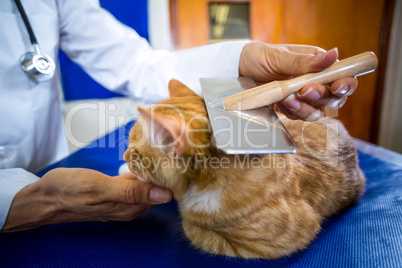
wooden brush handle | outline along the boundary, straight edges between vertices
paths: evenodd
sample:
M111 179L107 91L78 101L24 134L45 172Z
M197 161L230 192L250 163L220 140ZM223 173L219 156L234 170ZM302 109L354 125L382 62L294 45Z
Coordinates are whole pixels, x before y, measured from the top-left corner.
M341 78L359 76L374 71L378 63L377 58L373 52L367 52L336 62L325 70L315 73L310 73L287 80L281 81L276 81L261 85L248 90L223 98L223 102L226 110L247 110L262 107L282 100L291 94L295 93L308 84L314 83L325 84L330 83Z

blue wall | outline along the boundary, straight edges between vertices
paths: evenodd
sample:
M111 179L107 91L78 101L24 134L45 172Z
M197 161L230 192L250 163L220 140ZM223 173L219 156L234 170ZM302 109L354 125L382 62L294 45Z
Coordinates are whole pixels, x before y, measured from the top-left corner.
M91 99L95 98L99 99L122 96L122 95L109 91L97 83L90 77L76 64L69 59L63 51L60 50L59 57L64 95L65 100ZM148 40L148 23L147 0L100 0L101 6L110 12L121 22L135 29L137 33Z

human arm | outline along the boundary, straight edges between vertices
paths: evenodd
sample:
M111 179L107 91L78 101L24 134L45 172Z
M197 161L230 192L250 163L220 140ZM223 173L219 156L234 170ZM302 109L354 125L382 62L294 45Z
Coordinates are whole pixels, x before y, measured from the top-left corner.
M40 178L33 174L21 168L10 168L6 169L0 169L0 231L4 225L8 215L9 209L11 205L16 194L22 189L28 185L35 182Z
M57 1L61 35L60 44L61 48L72 60L78 64L95 80L109 90L116 91L125 95L148 101L156 102L169 97L167 86L169 81L174 78L182 82L199 94L201 94L199 78L216 76L229 77L238 76L238 70L240 54L247 41L227 42L188 49L178 51L154 50L145 39L141 38L135 31L116 20L112 15L95 3L88 1L72 0L68 1Z
M322 48L300 45L271 45L259 42L227 42L178 51L171 52L162 50L153 50L145 39L140 38L133 30L123 25L107 12L94 3L73 0L69 1L59 1L60 24L61 34L61 47L69 57L82 66L93 78L106 87L124 94L151 101L157 101L168 98L167 86L169 79L176 78L201 95L200 85L198 81L200 77L221 77L248 76L259 82L269 82L275 80L284 79L310 72L315 72L325 69L336 61L338 54L336 50L329 51L324 58L318 59L325 52ZM347 96L353 93L357 86L357 80L351 76L335 81L331 86L316 84L307 85L297 94L293 94L281 102L275 103L275 108L281 110L289 117L312 121L320 118L323 113L321 107L340 108L345 102Z
M102 173L93 170L74 168L61 168L51 170L40 179L20 190L15 196L9 210L7 219L1 232L9 232L35 228L44 225L56 223L83 221L98 221L121 220L125 221L133 219L156 204L169 202L172 197L171 193L151 184L136 180L131 173L120 176L110 177Z

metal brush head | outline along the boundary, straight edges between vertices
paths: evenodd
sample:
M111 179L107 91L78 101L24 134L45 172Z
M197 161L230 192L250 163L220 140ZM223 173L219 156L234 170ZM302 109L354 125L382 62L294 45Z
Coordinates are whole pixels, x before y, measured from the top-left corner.
M258 154L281 153L295 153L297 150L297 146L292 138L281 122L279 118L270 106L267 106L255 109L243 111L224 111L222 98L235 94L256 86L255 82L250 78L240 78L201 78L200 80L207 109L213 132L213 136L217 147L218 148L228 154Z

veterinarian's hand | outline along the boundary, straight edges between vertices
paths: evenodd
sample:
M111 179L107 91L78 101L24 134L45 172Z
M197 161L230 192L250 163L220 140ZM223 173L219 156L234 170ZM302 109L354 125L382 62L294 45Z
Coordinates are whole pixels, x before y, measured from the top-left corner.
M5 224L2 231L16 231L34 228L45 224L82 221L102 221L117 220L126 221L134 219L154 205L169 202L172 198L172 193L148 183L139 181L130 173L120 176L111 177L93 170L73 168L52 169L36 182L24 188L16 195L12 204Z
M322 71L334 63L338 57L338 53L337 49L326 51L318 47L302 45L271 45L259 42L251 42L244 47L240 57L239 70L239 75L253 78L256 82L265 83L273 81L286 79L308 73ZM279 109L289 118L313 121L320 119L323 114L322 107L327 107L333 109L337 109L343 106L346 101L347 97L353 93L357 87L357 79L352 77L346 77L333 82L331 85L313 84L309 84L304 87L296 94L291 95L282 101L275 104L274 108Z

